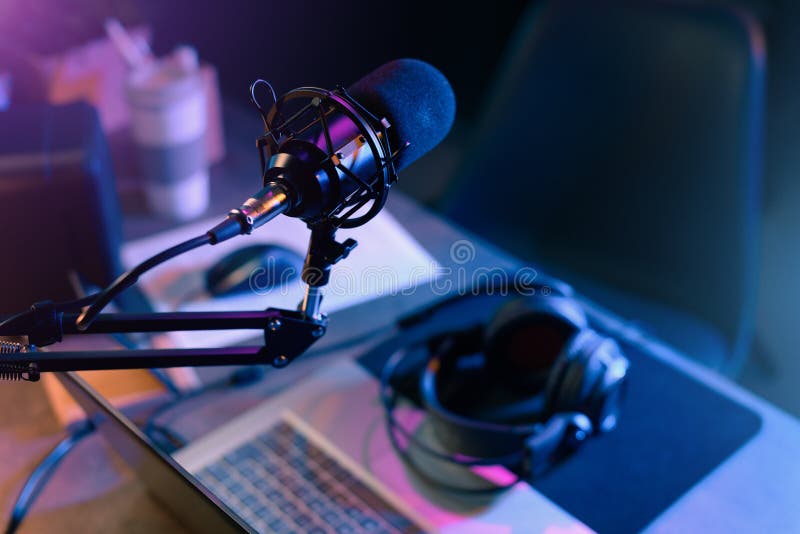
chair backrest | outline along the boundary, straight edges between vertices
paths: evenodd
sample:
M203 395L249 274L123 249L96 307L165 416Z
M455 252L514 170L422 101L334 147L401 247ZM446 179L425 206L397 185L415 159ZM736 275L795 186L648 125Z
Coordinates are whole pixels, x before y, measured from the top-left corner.
M542 265L567 269L603 283L674 306L703 318L725 334L734 350L748 350L754 321L760 206L762 123L765 50L759 26L742 14L725 8L666 2L561 1L537 2L525 14L501 68L477 136L443 200L442 209L457 222Z

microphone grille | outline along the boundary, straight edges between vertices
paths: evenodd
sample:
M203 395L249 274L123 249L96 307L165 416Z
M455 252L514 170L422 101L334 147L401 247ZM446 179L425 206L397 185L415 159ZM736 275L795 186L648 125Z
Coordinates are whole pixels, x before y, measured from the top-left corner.
M416 59L399 59L384 64L351 86L348 91L358 102L379 119L386 118L390 121L389 136L392 149L396 150L408 142L409 146L401 152L396 165L398 169L402 169L438 145L450 131L455 115L455 96L448 80L438 69L423 61Z

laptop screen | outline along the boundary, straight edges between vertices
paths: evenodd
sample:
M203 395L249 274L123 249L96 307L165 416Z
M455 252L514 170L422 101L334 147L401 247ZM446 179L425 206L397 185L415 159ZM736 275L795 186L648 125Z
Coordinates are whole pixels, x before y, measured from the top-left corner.
M74 372L55 373L62 384L81 406L89 418L101 432L124 462L134 471L150 492L194 532L223 533L253 532L252 530L212 493L196 480L170 457L159 450L138 427L112 406Z

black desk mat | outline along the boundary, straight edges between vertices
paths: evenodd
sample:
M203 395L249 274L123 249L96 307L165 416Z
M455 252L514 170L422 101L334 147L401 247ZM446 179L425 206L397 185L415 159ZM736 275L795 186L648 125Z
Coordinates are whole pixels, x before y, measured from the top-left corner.
M640 531L756 434L762 422L756 413L635 347L622 345L631 363L629 388L618 427L611 433L590 441L576 454L533 482L535 488L595 531L620 533ZM397 345L388 344L385 350L372 350L358 361L377 377L383 363Z

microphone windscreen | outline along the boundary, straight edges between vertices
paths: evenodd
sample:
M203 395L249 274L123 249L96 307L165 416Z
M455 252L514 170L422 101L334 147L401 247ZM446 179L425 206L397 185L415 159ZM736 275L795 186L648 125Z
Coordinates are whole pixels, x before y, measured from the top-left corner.
M455 96L447 79L438 69L423 61L415 59L399 59L384 64L351 86L348 91L360 104L379 119L387 118L391 125L388 131L392 150L396 150L408 142L409 146L400 152L395 168L402 169L435 147L449 133L455 117Z

